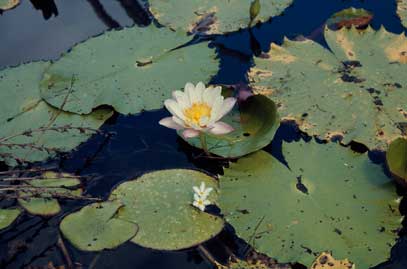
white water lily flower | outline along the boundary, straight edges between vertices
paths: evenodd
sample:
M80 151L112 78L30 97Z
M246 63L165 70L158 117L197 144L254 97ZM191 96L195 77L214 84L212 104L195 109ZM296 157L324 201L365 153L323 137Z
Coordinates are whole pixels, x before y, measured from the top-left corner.
M205 211L206 206L211 204L211 203L206 197L202 197L198 195L195 192L194 197L193 206L194 206L200 209L201 211Z
M209 195L213 188L209 187L210 188L206 188L206 186L204 182L202 182L200 186L201 187L193 186L193 189L196 195L200 196L202 199L206 199Z
M229 125L219 120L231 111L236 102L236 98L230 97L225 99L221 94L221 87L207 88L201 81L195 86L191 83L186 83L184 91L173 91L173 99L167 99L164 103L165 106L173 116L162 119L159 123L160 124L166 127L178 130L184 130L182 134L185 138L190 138L198 136L202 132L208 132L217 135L221 135L229 133L235 130Z

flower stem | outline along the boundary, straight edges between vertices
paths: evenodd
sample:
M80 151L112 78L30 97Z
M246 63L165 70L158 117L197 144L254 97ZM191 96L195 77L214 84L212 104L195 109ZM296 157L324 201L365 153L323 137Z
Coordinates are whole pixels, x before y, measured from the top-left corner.
M199 136L201 144L201 146L204 151L207 155L211 155L210 154L208 150L207 144L206 137L204 132L200 132Z

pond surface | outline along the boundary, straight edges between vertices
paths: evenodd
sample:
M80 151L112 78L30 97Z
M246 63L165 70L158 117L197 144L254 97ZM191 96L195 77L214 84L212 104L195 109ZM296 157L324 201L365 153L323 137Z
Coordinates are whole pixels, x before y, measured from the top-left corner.
M106 136L94 136L74 153L64 155L59 159L43 165L47 167L56 167L64 171L73 172L90 179L86 189L89 194L105 198L113 187L124 181L135 178L148 171L170 168L200 168L215 174L221 172L222 162L194 159L192 148L180 140L176 133L157 124L160 119L169 115L164 109L132 116L116 115L101 128L110 134ZM61 53L68 51L72 46L89 38L100 34L109 29L134 25L145 26L152 22L136 0L100 0L42 1L26 0L16 8L0 15L0 69L31 61L57 59ZM297 0L283 14L253 29L252 35L246 30L224 36L212 37L211 46L215 46L221 61L220 71L213 79L212 83L227 84L247 84L246 72L251 65L254 51L267 51L271 41L280 44L284 37L294 38L303 35L324 44L321 30L325 21L334 13L348 7L364 8L373 13L372 28L377 29L383 24L389 32L400 33L405 30L396 14L395 1L383 0L353 1L339 0ZM64 203L64 212L54 217L46 219L25 215L15 226L0 234L0 268L46 268L51 261L55 266L64 264L64 259L57 245L59 222L64 215L77 209L82 204L78 202ZM69 252L73 261L82 264L83 268L141 268L145 269L166 268L189 269L212 268L210 264L203 260L196 249L176 252L163 252L146 249L130 243L125 244L115 250L102 252L98 254L81 252L66 243ZM277 158L284 161L281 151L281 140L290 141L294 139L306 138L293 126L286 124L280 127L272 145L266 148ZM391 260L376 269L407 269L407 239L401 231L401 238L393 249ZM237 250L243 245L236 241L230 228L220 238L227 237ZM383 154L373 152L369 154L373 161L383 163ZM218 238L207 244L216 245ZM221 259L224 254L219 250Z

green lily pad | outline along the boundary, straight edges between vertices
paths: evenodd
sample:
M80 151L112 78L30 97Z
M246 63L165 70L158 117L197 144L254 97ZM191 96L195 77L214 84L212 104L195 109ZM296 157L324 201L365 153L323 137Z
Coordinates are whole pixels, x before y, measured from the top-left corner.
M373 18L373 14L370 12L362 8L358 9L351 7L338 12L331 16L328 20L326 24L331 27L335 27L338 28L355 26L356 27L362 27L366 26L370 23Z
M222 218L203 212L192 206L193 198L193 186L200 186L201 182L214 189L211 193L208 198L211 202L215 203L218 196L218 185L215 179L201 172L183 169L173 169L158 171L146 174L134 180L126 182L118 186L112 193L109 199L119 201L123 204L123 208L117 213L117 218L138 224L139 230L137 234L131 241L144 247L163 250L176 250L183 249L195 246L210 239L218 234L223 228L224 223Z
M386 154L387 164L389 168L391 173L395 176L396 180L405 186L407 186L407 139L401 137L392 141Z
M21 210L17 208L15 209L0 209L0 230L4 229L11 225L17 218L20 215L21 211Z
M35 187L54 188L58 187L63 188L69 188L78 187L81 183L81 182L78 178L71 175L72 174L64 173L59 173L51 171L46 171L48 172L43 173L40 178L31 180L30 179L27 183L30 185Z
M191 33L200 32L205 32L208 34L217 34L239 30L241 28L246 28L250 22L250 11L251 1L243 0L230 0L226 1L220 0L179 0L175 3L164 0L149 0L149 9L154 16L160 23L173 29ZM292 0L260 0L260 11L256 18L260 21L265 21L274 16L280 15L292 2Z
M263 150L239 159L237 163L231 163L220 178L220 207L226 219L235 229L239 237L245 240L259 251L275 258L280 262L298 262L310 266L318 253L329 250L339 257L347 257L354 262L358 268L369 268L387 259L397 237L395 230L401 227L401 216L398 210L399 200L392 180L385 175L380 166L370 162L366 154L357 154L348 149L333 143L321 145L316 142L283 143L284 155L291 170Z
M41 178L29 180L25 182L28 187L23 190L18 192L20 197L18 201L21 206L31 214L35 215L50 216L58 214L61 209L58 200L54 196L79 197L82 195L82 190L78 188L81 182L78 178L73 178L70 174L64 173L58 173L49 171L42 174ZM30 188L31 185L34 188Z
M301 129L311 135L315 135L325 139L329 139L336 136L343 137L343 143L347 144L352 140L363 144L372 149L387 149L387 143L407 130L405 124L407 117L407 93L405 89L407 85L407 53L407 39L404 34L396 35L388 32L383 28L379 31L375 31L369 27L362 31L344 28L338 31L325 29L325 37L329 46L330 51L310 40L300 41L285 40L282 46L272 44L269 54L255 60L256 65L250 72L251 84L255 91L267 95L278 104L279 112L283 119L295 120Z
M19 198L18 201L21 207L23 208L29 213L33 215L48 216L52 216L58 214L61 210L59 203L56 199L50 198L40 198L32 197L32 193L30 192L19 192L19 193L22 198Z
M397 0L397 13L399 16L403 25L406 27L407 27L407 0Z
M22 191L18 192L20 198L18 200L20 206L24 208L28 212L33 215L52 216L58 214L61 210L60 203L59 205L58 199L52 197L64 196L71 199L75 197L81 198L82 193L81 189L72 190L64 188L46 188L39 190L36 188L28 188Z
M32 162L41 161L54 156L58 152L65 152L70 151L89 138L89 137L96 132L92 130L99 128L113 113L110 109L98 109L86 116L82 116L63 112L50 106L42 100L39 95L39 90L37 86L45 69L50 64L45 62L36 62L0 71L0 155L0 159L6 162L9 166L14 166L21 162Z
M76 247L81 250L88 251L100 251L106 249L113 249L124 243L136 235L138 229L137 224L115 218L122 205L118 202L105 202L103 203L96 203L83 207L80 211L72 213L64 218L60 224L60 228L64 236Z
M20 4L20 0L0 0L0 10L4 10L3 11L11 9L15 7Z
M165 99L170 98L173 90L182 89L187 81L195 82L200 81L207 82L218 70L218 61L214 49L209 49L207 42L172 50L177 47L189 41L189 38L181 34L172 32L168 29L150 26L145 28L136 27L119 30L113 30L78 45L49 67L45 73L41 85L41 97L54 107L60 107L64 103L62 110L82 114L87 114L100 105L110 105L117 111L124 114L132 114L147 110L158 109L162 107Z
M205 134L207 143L208 151L217 155L227 158L234 158L245 155L263 148L271 142L279 126L280 121L275 103L265 96L259 95L255 95L250 97L245 101L240 104L240 107L235 109L221 120L229 124L235 128L235 131L225 135L219 135ZM203 148L199 137L186 139L181 135L182 131L179 131L180 137L193 146Z

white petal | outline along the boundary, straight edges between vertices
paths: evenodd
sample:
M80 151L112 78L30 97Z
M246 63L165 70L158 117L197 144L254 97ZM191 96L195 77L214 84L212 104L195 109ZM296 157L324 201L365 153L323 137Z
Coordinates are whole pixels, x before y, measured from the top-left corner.
M204 201L195 201L191 204L194 204L192 205L198 208L202 211L206 210L205 209Z
M194 193L194 201L198 201L202 199L201 198L199 194L198 195L199 191L198 193Z
M188 82L185 86L185 92L188 97L189 101L189 103L191 106L194 102L195 103L199 102L199 96L196 91L195 87L192 83Z
M168 128L175 129L175 130L179 130L184 129L184 127L176 123L173 119L173 117L168 117L161 119L159 122L159 124Z
M199 205L198 201L194 200L196 201L193 201L192 205L193 203L193 207L194 206L198 208L199 208L200 204Z
M211 188L207 188L203 193L201 196L207 198L212 190L214 189L210 187Z
M189 107L190 106L189 99L184 92L180 91L173 91L172 95L181 108L183 110Z
M207 103L208 105L212 106L214 102L217 98L217 97L222 96L221 93L222 88L218 86L219 87L212 88L210 87L206 89L205 90L203 94L203 102Z
M212 106L211 115L208 125L210 126L214 123L220 119L218 116L221 112L222 108L222 106L224 103L224 99L222 96L218 96L214 102L213 102Z
M192 129L185 129L182 134L184 138L191 138L195 137L199 135L199 131Z
M196 94L198 98L198 102L203 102L203 96L204 92L206 89L205 84L202 82L198 82L195 88Z
M199 125L203 127L208 125L210 122L210 118L206 116L202 117L201 117L199 121Z
M212 203L210 201L205 199L203 202L204 206L209 205Z
M175 116L172 117L172 118L174 122L181 126L184 126L182 127L187 128L184 122L185 121L183 121L177 117Z
M230 97L224 100L220 111L219 111L215 121L217 121L219 120L228 113L232 110L236 102L236 98Z
M223 135L231 132L234 131L234 128L228 124L223 122L216 122L212 127L209 132L216 135Z
M201 192L203 193L205 191L206 187L204 182L201 182L200 189Z
M195 200L195 194L199 194L200 193L200 189L196 186L193 186L193 191L195 192L194 197Z
M175 116L176 116L181 119L184 120L184 115L181 108L180 107L176 101L171 99L166 99L168 100L165 100L164 104L168 111Z

